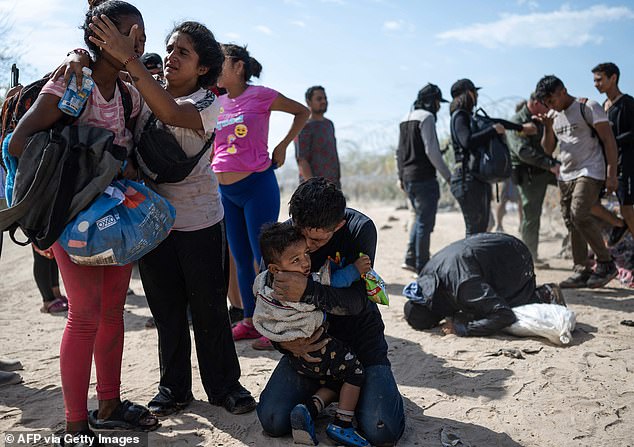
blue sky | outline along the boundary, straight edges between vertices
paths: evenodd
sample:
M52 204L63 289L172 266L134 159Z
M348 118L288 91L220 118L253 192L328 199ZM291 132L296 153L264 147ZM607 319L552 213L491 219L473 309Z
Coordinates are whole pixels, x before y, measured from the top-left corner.
M163 54L163 40L173 24L184 19L200 20L211 29L219 41L245 44L264 67L261 83L301 102L306 87L316 84L325 85L330 102L328 115L335 123L339 140L365 148L395 143L398 121L408 110L418 90L428 82L437 83L448 98L450 85L458 78L468 77L481 87L481 104L496 112L506 113L517 99L528 95L543 74L557 74L573 95L601 99L593 87L590 69L598 62L613 61L622 69L621 86L624 91L634 93L634 59L631 52L634 39L634 3L626 0L601 2L580 0L574 2L518 0L464 0L460 1L384 0L235 0L222 2L198 0L175 2L140 0L132 2L143 12L148 36L147 50ZM13 27L13 41L20 45L23 82L32 80L59 63L68 50L82 45L81 25L87 2L82 0L0 0L0 13L9 16ZM291 121L282 115L272 117L271 148L282 137ZM445 105L439 114L439 126L444 130L449 109Z

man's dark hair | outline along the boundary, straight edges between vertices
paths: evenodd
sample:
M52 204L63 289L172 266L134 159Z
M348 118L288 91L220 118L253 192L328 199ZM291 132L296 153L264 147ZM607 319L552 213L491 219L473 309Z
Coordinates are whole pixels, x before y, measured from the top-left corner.
M278 263L284 251L289 247L294 244L304 240L301 230L289 223L271 223L263 226L259 238L259 244L263 260L266 266L272 263Z
M563 83L560 79L553 75L548 75L540 79L536 86L535 93L536 98L541 102L547 99L559 89L565 87Z
M616 80L617 85L620 77L620 70L616 64L609 62L604 63L600 63L591 70L593 74L594 73L601 72L605 74L608 78L616 74Z
M319 229L330 231L334 229L345 217L346 201L344 196L340 189L332 182L322 177L313 177L300 184L292 196L289 202L289 213L295 225L300 228Z
M311 100L313 95L315 91L320 90L324 92L325 94L325 88L319 85L314 85L316 86L312 86L307 89L305 94L305 98L307 102Z

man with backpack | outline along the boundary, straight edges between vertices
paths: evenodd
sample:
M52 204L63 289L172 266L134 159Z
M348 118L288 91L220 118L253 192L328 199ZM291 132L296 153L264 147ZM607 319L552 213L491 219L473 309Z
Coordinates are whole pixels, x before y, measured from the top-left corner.
M616 143L605 112L597 102L573 97L568 92L562 81L553 75L542 77L536 86L535 96L551 111L538 117L545 126L542 141L543 150L551 153L559 141L561 164L559 182L561 197L562 215L570 234L574 266L574 274L559 284L563 288L602 287L615 278L618 272L600 232L600 228L592 217L591 208L598 203L604 183L608 193L614 192L617 188L617 152ZM588 264L588 243L595 254L597 263L593 272Z

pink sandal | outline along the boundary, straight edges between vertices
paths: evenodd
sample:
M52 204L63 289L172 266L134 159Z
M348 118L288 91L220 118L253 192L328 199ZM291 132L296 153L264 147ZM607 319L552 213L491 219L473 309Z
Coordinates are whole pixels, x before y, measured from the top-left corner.
M57 313L68 312L68 302L66 297L60 297L50 301L44 302L40 309L40 312L45 313L50 313L52 314Z
M239 321L232 329L232 334L234 342L235 341L246 339L256 339L261 337L261 335L254 326L250 324L243 321Z

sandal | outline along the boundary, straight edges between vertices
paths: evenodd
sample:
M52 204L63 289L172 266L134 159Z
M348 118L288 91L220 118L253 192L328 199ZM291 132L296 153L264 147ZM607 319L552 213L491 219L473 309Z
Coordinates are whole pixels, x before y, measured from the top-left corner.
M271 340L264 336L262 336L258 338L252 343L252 348L256 350L264 350L271 351L275 350L275 349L271 341Z
M297 404L290 413L290 418L294 443L308 445L318 445L318 440L315 434L314 422L305 404Z
M126 400L119 403L108 419L98 419L98 410L89 411L88 420L89 424L93 429L151 431L159 427L159 421L148 409L142 406Z
M227 394L221 397L215 398L210 398L209 402L213 405L222 406L229 412L233 414L241 414L249 412L255 409L256 403L250 392L238 383L235 388Z
M367 440L358 433L354 427L343 428L330 422L326 430L327 435L336 442L351 447L364 447L370 445Z
M68 300L64 297L59 297L51 301L47 301L43 303L40 309L40 313L60 313L68 311Z
M149 411L156 416L162 417L170 415L187 407L193 400L193 394L189 392L186 399L179 403L170 389L164 386L158 386L159 392L148 404Z
M261 337L261 335L253 325L245 322L246 321L242 320L235 325L232 329L232 336L234 341L246 339L256 339Z

